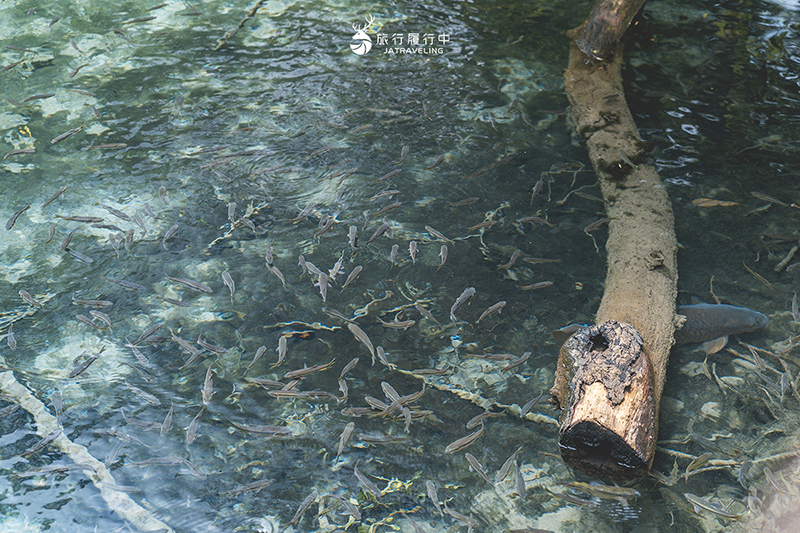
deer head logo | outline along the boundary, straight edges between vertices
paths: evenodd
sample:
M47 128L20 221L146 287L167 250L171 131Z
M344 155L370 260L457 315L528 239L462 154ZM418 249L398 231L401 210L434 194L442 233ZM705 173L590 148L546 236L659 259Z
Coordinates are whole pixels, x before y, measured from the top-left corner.
M356 33L351 37L355 42L351 43L350 47L353 52L358 55L365 55L372 47L372 39L367 35L366 31L375 20L373 16L369 14L369 18L365 18L366 23L363 27L359 27L356 23L352 25L353 29Z

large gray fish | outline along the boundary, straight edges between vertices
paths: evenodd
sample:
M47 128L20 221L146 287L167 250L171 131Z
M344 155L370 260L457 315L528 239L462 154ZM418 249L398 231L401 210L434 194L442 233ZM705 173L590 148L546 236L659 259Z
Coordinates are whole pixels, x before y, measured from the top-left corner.
M769 320L764 314L746 308L722 304L699 304L693 305L678 306L677 313L686 316L687 320L682 328L675 331L674 336L676 344L698 343L729 335L756 331L768 326Z

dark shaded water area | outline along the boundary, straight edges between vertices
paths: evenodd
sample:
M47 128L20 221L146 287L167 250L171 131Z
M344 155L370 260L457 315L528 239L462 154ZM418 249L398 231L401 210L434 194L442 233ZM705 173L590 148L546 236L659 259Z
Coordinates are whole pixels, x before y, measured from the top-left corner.
M767 331L741 337L761 353L730 339L729 350L707 356L695 346L677 347L672 356L654 469L665 476L637 483L638 498L600 499L563 483L593 481L565 466L557 455L558 415L547 402L559 346L551 332L569 323L591 323L603 291L606 225L584 231L605 215L593 171L570 127L561 75L567 56L566 30L581 24L590 3L402 3L394 5L268 1L222 44L254 5L166 3L62 3L48 7L14 1L0 9L0 101L2 221L30 205L0 237L0 352L4 366L55 416L62 400L61 435L100 461L90 469L46 470L76 465L76 457L54 443L28 453L47 433L34 419L32 402L11 413L19 399L6 394L0 424L1 531L151 530L143 515L178 531L415 531L410 519L425 531L485 530L537 528L555 531L718 531L745 527L707 511L696 514L683 495L693 493L754 521L781 516L776 508L798 477L787 453L796 449L798 359L790 343L799 326L791 312L797 273L785 259L798 242L797 111L797 6L761 2L747 6L650 4L631 32L625 75L627 99L674 204L680 253L680 303L713 302L709 284L723 303L748 306L771 317ZM371 50L362 56L351 51L351 37L370 18ZM468 430L464 425L486 407L501 413ZM471 445L448 454L453 442L484 428ZM508 477L495 478L503 463L521 447ZM410 34L419 36L418 54L387 50L409 47ZM489 483L469 466L467 451L485 468ZM476 290L468 306L453 305L470 286ZM131 498L127 512L111 503L119 493ZM103 217L102 227L62 217ZM301 271L298 255L325 275ZM519 409L544 392L523 420ZM111 304L100 308L75 300L103 300ZM736 479L747 460L754 462L748 474ZM80 363L100 355L78 376ZM480 316L502 301L501 311ZM135 342L152 325L161 327Z

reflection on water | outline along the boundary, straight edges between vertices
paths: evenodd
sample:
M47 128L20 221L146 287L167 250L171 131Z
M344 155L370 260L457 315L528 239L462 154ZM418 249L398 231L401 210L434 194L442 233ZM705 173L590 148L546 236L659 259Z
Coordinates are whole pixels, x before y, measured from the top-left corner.
M0 241L5 289L0 296L3 363L63 425L63 434L109 468L106 486L54 444L30 451L47 433L9 396L1 406L3 527L11 531L115 531L132 519L107 502L107 494L126 494L143 513L178 531L381 530L427 530L533 528L617 531L631 524L654 532L673 522L686 531L730 526L686 509L685 491L719 502L745 501L744 487L755 487L765 508L773 491L758 459L785 451L795 409L797 365L790 349L755 368L750 350L732 343L737 355L704 357L686 347L674 353L655 467L672 484L668 495L654 478L640 482L637 499L604 498L561 483L590 480L564 466L557 455L557 417L543 396L521 420L521 408L550 388L558 345L550 333L565 324L591 321L602 293L605 226L584 232L605 213L581 147L571 141L559 76L567 54L560 32L579 23L582 16L524 4L502 13L449 4L373 9L376 33L449 35L440 55L386 55L378 44L364 57L347 49L360 5L268 3L217 51L212 49L247 13L221 4L127 5L116 12L77 2L49 7L4 6L1 107L3 220L30 204ZM797 202L796 187L739 181L701 165L715 128L718 100L697 102L678 92L703 80L678 79L657 89L665 112L637 117L656 145L654 157L675 201L682 252L682 298L707 300L709 277L721 299L767 312L773 322L767 336L747 338L763 349L797 331L790 315L791 276L771 269L792 247L777 236L794 210L749 196L750 188ZM633 90L647 85L649 59L633 53ZM691 205L699 196L736 201L739 207L708 209ZM738 164L761 164L762 147L738 153ZM738 266L743 261L770 279L771 291ZM735 477L746 458L756 465L741 486ZM464 426L485 408L500 413L470 428ZM703 117L698 129L678 125L693 113ZM469 286L476 290L468 304L453 305ZM742 140L729 154L756 143ZM686 468L708 451L705 463Z

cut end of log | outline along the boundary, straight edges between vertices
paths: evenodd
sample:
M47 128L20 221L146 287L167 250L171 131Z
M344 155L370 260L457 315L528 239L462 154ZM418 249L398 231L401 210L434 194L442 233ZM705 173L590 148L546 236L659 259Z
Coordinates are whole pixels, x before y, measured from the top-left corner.
M559 440L562 457L568 465L598 477L620 480L634 479L646 475L654 456L657 426L651 367L644 351L641 337L631 325L610 320L602 324L581 329L566 341L560 351L556 382L551 392L563 410Z
M606 428L594 422L584 420L561 430L559 440L559 446L563 460L569 465L597 478L621 481L628 481L637 479L647 474L651 463L638 452L631 447L621 436Z

